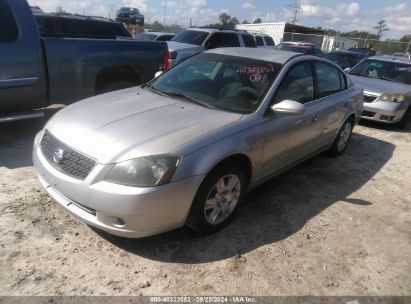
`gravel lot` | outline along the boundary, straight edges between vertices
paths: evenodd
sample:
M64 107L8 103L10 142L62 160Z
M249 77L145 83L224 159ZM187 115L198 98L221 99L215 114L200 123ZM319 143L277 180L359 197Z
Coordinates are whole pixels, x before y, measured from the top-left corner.
M31 152L34 135L47 120L27 121L0 126L0 295L259 295L411 295L411 129L400 130L372 125L357 126L347 153L338 159L321 155L279 176L248 194L246 202L231 225L218 233L205 237L198 237L187 228L148 238L131 240L114 237L90 228L53 203L41 186L32 167ZM49 116L56 110L48 110Z

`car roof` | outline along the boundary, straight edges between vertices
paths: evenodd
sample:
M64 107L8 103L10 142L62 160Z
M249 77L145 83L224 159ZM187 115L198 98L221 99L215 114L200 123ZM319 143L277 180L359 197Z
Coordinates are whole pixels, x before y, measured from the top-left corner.
M411 64L411 60L406 58L398 57L396 57L392 55L378 55L374 56L368 58L378 60L390 62L398 62L407 64Z
M187 30L200 31L212 33L217 32L222 32L239 33L248 33L247 31L241 30L227 29L209 28L189 28L185 30Z
M163 32L143 32L139 34L150 34L159 36L164 35L174 35L173 33Z
M351 51L347 51L343 50L344 51L334 51L327 53L330 54L339 54L354 55L358 55L356 56L362 55L366 55L363 53Z
M273 62L281 64L285 64L287 62L291 59L298 56L302 56L304 55L299 53L293 52L280 50L259 48L244 48L234 47L232 48L219 48L206 51L206 53L210 53L215 54L233 56L261 60Z

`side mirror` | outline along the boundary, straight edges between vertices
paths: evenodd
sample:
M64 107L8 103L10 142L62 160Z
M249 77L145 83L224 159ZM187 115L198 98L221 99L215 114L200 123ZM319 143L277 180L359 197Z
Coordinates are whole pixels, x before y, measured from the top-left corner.
M275 104L271 106L271 110L276 113L281 113L287 115L299 115L303 114L305 110L305 106L302 104L298 102L291 100L283 100L282 102Z
M344 72L348 73L351 69L350 67L346 67L345 69L344 67Z
M163 71L159 71L155 73L154 78L156 78L163 74Z

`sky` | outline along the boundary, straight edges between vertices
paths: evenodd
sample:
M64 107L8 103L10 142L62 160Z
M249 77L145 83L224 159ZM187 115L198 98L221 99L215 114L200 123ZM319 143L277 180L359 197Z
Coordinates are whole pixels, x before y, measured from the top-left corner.
M411 0L362 0L352 1L330 0L236 0L97 0L28 0L31 5L37 5L47 12L55 11L59 5L67 12L108 17L121 7L126 6L137 7L145 16L146 21L151 23L156 20L163 23L165 15L166 24L177 24L187 27L192 17L192 24L199 26L218 22L218 16L224 12L236 18L241 22L245 20L251 22L260 17L263 22L275 22L290 21L294 13L293 9L288 6L290 4L299 6L297 23L306 26L329 28L341 31L362 30L376 32L373 28L379 20L385 19L390 30L384 33L383 39L398 39L407 34L411 34Z

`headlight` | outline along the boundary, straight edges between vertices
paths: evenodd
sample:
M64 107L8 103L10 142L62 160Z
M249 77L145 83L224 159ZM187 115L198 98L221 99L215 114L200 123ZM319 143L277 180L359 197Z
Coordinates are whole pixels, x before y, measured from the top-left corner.
M405 100L405 96L404 94L400 94L384 93L379 98L379 100L383 101L392 102L396 102L400 103L404 101Z
M173 155L153 155L155 156L150 156L133 159L116 164L104 180L115 183L129 186L140 187L149 187L161 185L169 182L174 174L180 161L180 157Z

